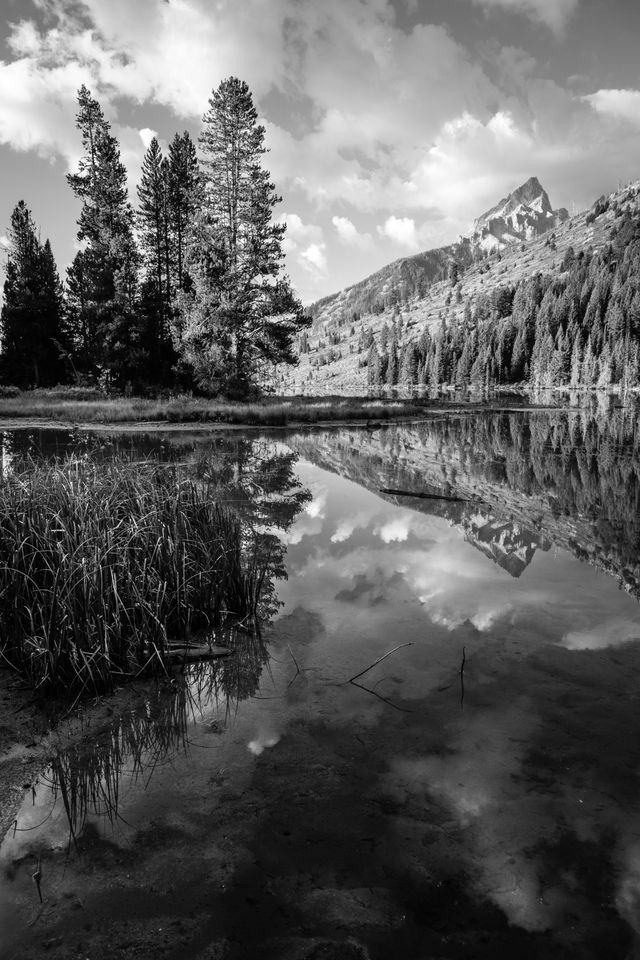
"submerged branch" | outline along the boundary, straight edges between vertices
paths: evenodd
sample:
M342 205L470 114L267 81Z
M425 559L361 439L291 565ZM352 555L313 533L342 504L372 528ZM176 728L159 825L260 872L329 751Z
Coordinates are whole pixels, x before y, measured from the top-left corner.
M404 712L410 713L411 711L394 703L388 698L378 693L374 690L357 682L358 679L367 673L374 667L386 659L401 648L413 645L413 642L408 642L398 645L374 661L368 666L341 685L351 684L369 693L395 709Z
M355 675L344 683L352 683L359 678L371 670L375 666L387 658L401 648L413 645L413 642L408 642L398 645L374 661L363 670Z
M439 500L451 502L476 503L481 503L486 502L479 498L467 498L459 496L453 496L442 494L434 494L422 492L417 492L407 491L391 488L380 488L379 492L388 495L409 497L433 500Z
M349 683L369 693L395 709L402 712L411 713L412 711L398 705L389 699L378 693L370 688L356 682L350 680Z

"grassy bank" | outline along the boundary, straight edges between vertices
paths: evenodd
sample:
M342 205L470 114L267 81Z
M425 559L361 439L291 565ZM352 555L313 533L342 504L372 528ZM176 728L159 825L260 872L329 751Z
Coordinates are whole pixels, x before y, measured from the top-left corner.
M98 692L110 688L114 681L163 668L168 643L229 614L243 617L256 612L263 575L254 559L245 556L240 519L216 504L202 484L197 486L175 470L118 461L98 466L88 461L70 460L53 466L33 464L0 480L0 655L42 691Z
M425 411L425 402L400 400L371 400L364 398L327 397L319 398L270 398L250 403L235 403L182 396L160 399L92 396L90 391L76 391L67 388L61 389L26 391L12 395L0 395L0 419L18 420L25 419L50 420L81 424L154 422L222 424L256 426L284 426L288 424L359 420L382 420L419 415Z

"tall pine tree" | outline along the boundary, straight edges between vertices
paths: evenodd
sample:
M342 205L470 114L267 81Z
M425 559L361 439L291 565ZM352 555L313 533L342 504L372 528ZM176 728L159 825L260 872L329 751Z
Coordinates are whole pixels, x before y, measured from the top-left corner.
M151 140L144 158L137 192L139 200L137 215L144 273L140 299L140 309L143 320L143 343L148 354L154 380L165 383L171 379L173 365L176 359L171 340L170 327L174 269L169 221L169 163L163 157L157 138Z
M137 190L139 202L138 214L139 232L143 261L148 278L153 282L155 294L161 309L165 310L168 305L167 288L167 219L166 184L162 153L157 138L153 137L146 152L141 169L141 178Z
M173 268L173 289L183 290L188 285L188 277L186 273L186 252L190 226L198 206L199 191L200 185L196 150L188 132L186 130L182 135L176 134L169 147L168 169L167 173L168 179L168 227Z
M88 373L98 373L109 383L121 384L141 375L148 358L143 346L137 304L137 276L139 257L133 234L133 214L128 198L125 168L121 160L119 147L99 104L83 84L78 94L77 126L82 135L83 154L79 162L78 172L67 176L68 183L82 204L78 225L78 238L85 245L70 269L69 283L75 327L75 340L83 342L87 354L84 358Z
M176 295L190 284L185 268L187 236L197 205L197 195L199 180L195 147L186 131L183 135L176 134L169 148L169 157L163 157L157 138L152 139L144 158L138 190L139 203L137 217L142 253L144 278L141 290L141 312L144 319L145 341L156 379L165 383L172 379L177 358L172 341L172 331L176 308Z
M199 141L204 181L201 205L191 232L187 267L193 286L181 296L182 317L177 329L180 349L202 386L211 391L243 396L259 386L268 364L295 362L294 337L308 321L282 272L284 225L273 222L273 210L279 200L268 171L262 168L265 129L259 124L248 86L234 77L222 82L210 99Z

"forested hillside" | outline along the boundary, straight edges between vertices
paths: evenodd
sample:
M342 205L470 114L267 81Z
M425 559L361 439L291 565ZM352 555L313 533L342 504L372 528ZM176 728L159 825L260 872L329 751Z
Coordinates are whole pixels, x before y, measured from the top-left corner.
M295 393L304 383L308 392L361 392L367 389L420 387L434 393L444 387L523 385L533 388L563 386L629 389L638 386L640 365L640 188L636 182L595 203L592 209L565 221L532 240L513 243L489 254L470 241L394 264L356 287L362 309L351 310L353 293L333 298L329 311L322 301L315 306L314 330L300 337L300 367L289 376L281 374L280 387ZM423 273L419 282L402 283L403 274L427 259L439 266L429 281ZM378 290L376 301L366 309L362 291Z

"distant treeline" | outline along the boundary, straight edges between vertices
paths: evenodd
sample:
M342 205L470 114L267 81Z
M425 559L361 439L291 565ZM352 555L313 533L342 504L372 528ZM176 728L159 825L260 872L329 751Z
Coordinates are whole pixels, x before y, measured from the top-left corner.
M538 274L515 285L498 286L491 294L481 294L474 302L463 302L457 280L452 285L452 294L463 306L462 317L444 315L436 331L424 330L418 339L408 340L399 315L392 324L385 324L377 341L369 331L364 332L360 348L366 350L367 381L370 386L423 385L436 391L442 384L483 386L524 383L536 388L565 385L580 387L638 386L640 370L640 220L625 209L612 227L610 242L601 252L567 250L556 276Z
M279 201L268 171L262 168L264 128L259 125L248 85L233 77L222 82L212 94L203 121L198 153L188 133L176 134L165 157L155 136L150 142L142 166L137 210L131 206L119 145L98 103L84 85L79 91L77 123L83 145L78 170L66 178L73 193L81 203L77 237L80 247L62 285L48 239L42 244L27 204L20 200L11 218L4 298L0 319L0 383L28 387L71 382L138 390L147 386L197 386L210 393L246 394L258 388L271 364L293 362L294 337L308 321L282 272L284 225L273 222L273 208Z

